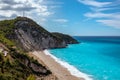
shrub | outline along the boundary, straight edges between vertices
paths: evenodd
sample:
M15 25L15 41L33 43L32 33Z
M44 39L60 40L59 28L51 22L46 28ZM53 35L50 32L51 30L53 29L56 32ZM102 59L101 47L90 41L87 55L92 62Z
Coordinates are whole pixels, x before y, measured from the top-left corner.
M28 76L27 80L36 80L34 75L29 75L31 76Z

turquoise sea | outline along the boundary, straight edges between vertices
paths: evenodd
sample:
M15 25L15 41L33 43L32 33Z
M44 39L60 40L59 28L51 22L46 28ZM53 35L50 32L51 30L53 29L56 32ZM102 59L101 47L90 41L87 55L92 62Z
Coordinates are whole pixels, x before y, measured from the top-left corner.
M73 37L82 43L78 44L72 44L67 46L69 47L60 49L55 49L49 50L51 54L63 61L69 63L71 65L72 65L78 69L79 71L88 75L91 75L88 77L90 77L94 80L120 80L120 37ZM71 71L74 71L72 68ZM75 74L77 74L76 72Z

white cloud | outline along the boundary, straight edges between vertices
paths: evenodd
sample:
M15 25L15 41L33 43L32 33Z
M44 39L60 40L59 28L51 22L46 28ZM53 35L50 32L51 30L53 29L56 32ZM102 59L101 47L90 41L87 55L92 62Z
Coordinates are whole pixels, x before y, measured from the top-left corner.
M107 5L111 4L111 2L100 2L93 0L77 0L81 3L83 3L83 4L92 6L97 7L105 7Z
M12 16L13 14L17 16L22 16L23 10L25 13L26 17L30 17L35 18L33 17L37 16L37 18L41 18L46 17L46 19L49 15L50 16L54 14L54 10L53 12L52 9L48 7L49 6L47 5L52 6L48 4L50 3L45 4L42 3L44 2L45 3L45 1L41 0L0 0L0 18L5 19L8 17L8 18L12 18Z
M69 21L66 19L55 19L53 20L54 22L65 23Z
M89 12L83 15L89 18L101 18L114 19L120 19L120 13L108 13L96 12L92 13L94 12Z
M18 16L23 16L23 11L25 14L24 13L25 17L28 17L32 19L42 26L46 27L51 25L49 25L50 21L52 23L59 24L57 25L65 23L69 20L62 19L58 19L60 17L58 16L53 15L56 13L57 15L57 10L62 7L60 6L64 3L62 2L61 2L53 0L0 0L0 20L8 19L12 19ZM56 20L53 21L53 19L57 19Z
M108 7L102 8L95 7L91 7L90 9L95 12L107 11L109 10L120 9L116 7L112 8Z
M89 19L86 20L90 20L93 19L97 21L95 22L98 22L107 25L105 26L110 26L115 28L119 28L120 30L120 22L119 24L120 20L120 13L119 8L120 10L119 6L120 8L120 0L116 0L112 2L113 1L109 2L104 2L106 1L102 2L95 0L78 0L79 2L84 4L89 6L87 7L90 8L91 11L88 12L83 15Z
M113 14L106 14L98 12L96 13L89 12L84 15L85 16L91 18L104 18L109 17Z
M4 16L0 15L0 20L7 19L8 19L8 16ZM11 14L13 15L9 16L9 19L15 18L17 15L15 14Z
M120 20L116 20L112 19L114 20L97 20L97 22L99 22L108 26L115 27L115 28L119 28L120 30Z

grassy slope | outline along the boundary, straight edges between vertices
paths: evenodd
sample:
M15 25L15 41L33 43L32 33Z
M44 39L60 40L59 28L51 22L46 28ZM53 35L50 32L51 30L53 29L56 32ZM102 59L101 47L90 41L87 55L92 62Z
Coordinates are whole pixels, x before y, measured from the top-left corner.
M6 37L10 34L11 36L13 33L13 29L16 27L14 26L15 20L3 20L5 21L0 21L0 42L4 43L5 45L9 46L9 47L14 45L15 44Z
M30 78L34 78L33 74L34 75L35 75L39 74L35 72L29 67L22 62L26 61L24 60L27 59L31 62L35 64L43 67L42 65L37 62L37 61L32 58L31 58L26 54L25 53L27 52L25 52L21 49L15 46L17 45L15 41L14 33L15 27L16 29L15 24L18 21L25 20L28 18L22 18L18 17L18 18L12 20L8 20L0 21L0 43L4 44L8 49L9 54L7 55L9 56L5 57L4 58L3 53L0 53L0 79L5 80L24 80L28 78L28 79ZM59 40L63 40L63 38L66 42L71 43L72 40L72 43L76 43L76 40L72 39L70 36L57 33L55 33L51 34L40 26L38 25L33 21L29 19L30 23L29 25L32 26L39 28L40 32L48 34L52 37L57 38ZM48 73L49 75L49 70Z
M16 27L15 28L15 23L18 21L22 21L20 20L24 21L25 20L26 21L28 19L30 27L31 26L33 26L39 29L42 33L46 33L52 35L50 33L40 26L35 23L34 21L25 17L26 18L21 17L17 17L17 18L10 20L8 20L0 21L0 40L1 42L6 44L8 46L12 46L16 44L14 42L16 41L11 41L15 39L14 38L13 36L16 34L14 34L14 30ZM13 39L9 39L12 38L13 37Z
M12 38L13 35L15 35L14 33L15 25L16 21L20 20L22 18L15 18L17 19L9 20L0 21L0 43L4 44L8 49L9 51L7 52L9 52L7 56L8 57L4 57L2 51L0 54L0 79L3 80L24 80L28 78L28 79L33 78L34 80L34 76L32 75L36 75L39 73L37 73L31 69L28 65L26 65L22 62L26 61L24 60L27 59L31 62L39 66L43 66L42 65L32 58L31 58L26 54L25 53L25 52L20 49L16 47L16 43L15 43L14 39L9 39ZM44 29L43 28L39 28L42 29L44 32Z
M65 34L55 32L51 34L53 34L53 35L62 39L68 44L74 44L79 42L70 36Z
M46 76L52 73L48 70L47 71L44 75L44 73L37 72L32 69L29 65L29 63L32 63L36 65L45 69L47 69L39 63L38 62L38 61L33 59L33 58L28 56L25 52L20 52L22 51L13 48L9 48L5 51L9 51L8 52L7 56L4 56L3 52L0 53L0 80L26 80L27 78L30 79L28 78L34 78L34 76ZM29 62L27 65L26 62L29 61ZM35 79L31 79L33 80Z

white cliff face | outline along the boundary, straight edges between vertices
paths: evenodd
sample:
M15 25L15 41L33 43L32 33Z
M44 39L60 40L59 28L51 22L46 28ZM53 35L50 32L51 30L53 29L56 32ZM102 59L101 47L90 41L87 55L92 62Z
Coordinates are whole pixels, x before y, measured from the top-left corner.
M37 50L41 50L51 48L59 48L66 47L67 44L61 39L57 38L47 31L42 28L36 24L30 21L26 22L28 21L18 21L16 24L15 34L16 34L17 39L16 39L18 43L20 43L22 47L26 50L32 50L36 49Z

